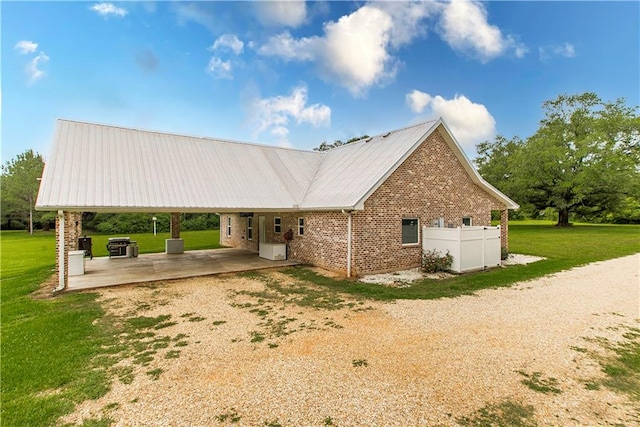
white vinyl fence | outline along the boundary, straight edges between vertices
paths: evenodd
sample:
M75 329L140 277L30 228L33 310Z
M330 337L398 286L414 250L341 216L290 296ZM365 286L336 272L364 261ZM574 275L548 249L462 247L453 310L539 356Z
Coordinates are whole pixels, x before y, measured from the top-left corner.
M437 251L444 255L448 251L454 259L450 270L459 273L491 267L500 266L501 260L500 226L494 227L470 226L472 227L444 228L428 227L424 226L422 237L422 250L427 251Z

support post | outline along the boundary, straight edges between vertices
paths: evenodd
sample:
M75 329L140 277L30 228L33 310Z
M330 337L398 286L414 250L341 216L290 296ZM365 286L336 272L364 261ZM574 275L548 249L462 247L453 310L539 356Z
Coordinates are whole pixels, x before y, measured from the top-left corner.
M168 254L182 254L184 251L184 241L180 237L180 213L171 213L170 230L171 238L165 240L165 252Z
M500 221L500 230L501 244L501 248L504 248L508 253L508 209L501 210Z

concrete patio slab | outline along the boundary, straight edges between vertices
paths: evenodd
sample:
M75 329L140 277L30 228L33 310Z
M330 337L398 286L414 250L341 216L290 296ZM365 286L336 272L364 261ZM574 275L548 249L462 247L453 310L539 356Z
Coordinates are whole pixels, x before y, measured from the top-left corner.
M136 258L116 258L102 257L90 259L85 259L85 274L68 278L67 290L77 290L90 289L118 285L184 278L278 267L298 265L298 262L289 260L279 261L272 261L261 258L254 252L232 248L222 249L187 251L182 254L168 254L164 253L142 254Z

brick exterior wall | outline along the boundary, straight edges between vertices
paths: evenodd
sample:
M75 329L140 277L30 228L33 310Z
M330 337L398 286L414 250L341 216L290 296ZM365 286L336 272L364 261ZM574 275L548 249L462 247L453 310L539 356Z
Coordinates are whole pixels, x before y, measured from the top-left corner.
M353 274L360 274L389 271L419 266L421 261L421 243L422 225L430 226L433 220L443 217L445 226L462 226L462 217L471 217L474 226L491 226L491 210L505 210L503 205L474 183L439 132L433 132L365 202L365 210L354 213L353 220ZM419 244L402 246L402 218L419 218Z
M502 210L502 246L507 245L506 207L474 183L441 134L436 131L431 134L385 181L364 203L364 210L352 212L352 275L360 275L415 267L421 264L422 225L430 226L435 219L444 218L445 226L462 227L462 217L471 217L474 226L491 226L491 210ZM337 212L255 213L253 219L253 235L250 241L247 236L247 219L236 214L221 215L221 241L223 245L258 251L259 235L259 216L265 216L265 241L269 243L284 242L283 234L290 228L294 231L294 238L290 245L289 258L343 273L347 272L347 229L348 215ZM402 218L419 218L419 239L416 245L402 245ZM299 217L305 218L305 231L303 237L297 234L297 221ZM281 233L274 232L274 217L281 217ZM227 218L231 218L231 236L227 235Z
M69 252L70 251L78 250L78 240L82 235L82 213L76 212L64 212L64 263L65 269L64 274L66 287L68 280ZM56 216L56 262L55 277L56 283L58 283L60 270L59 259L59 255L60 249L59 245L60 221L58 216Z

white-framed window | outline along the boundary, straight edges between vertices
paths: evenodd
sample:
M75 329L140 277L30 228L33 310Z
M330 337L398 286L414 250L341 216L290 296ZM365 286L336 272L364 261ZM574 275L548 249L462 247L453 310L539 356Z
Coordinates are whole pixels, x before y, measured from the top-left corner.
M304 236L305 223L305 219L301 217L302 218L298 218L298 235L302 236L303 234Z
M247 226L247 240L252 240L252 236L253 228L252 224L253 220L253 217L248 217L246 218L247 222L246 224Z
M231 216L227 216L227 235L228 237L231 236Z
M274 217L274 233L280 233L282 232L282 228L281 219L280 217Z
M468 227L472 226L473 220L472 222L472 217L463 217L462 220L462 225Z
M419 218L402 218L402 245L414 245L419 243Z

